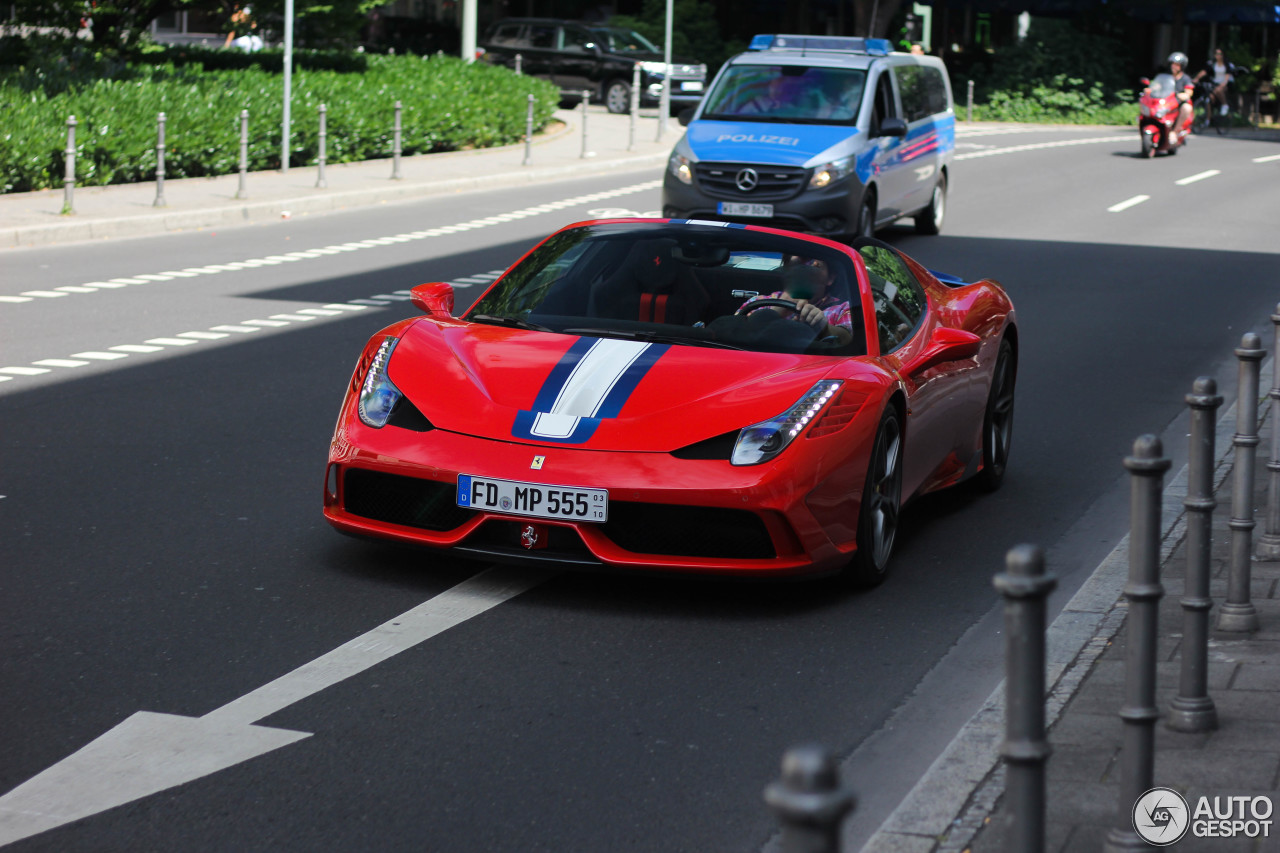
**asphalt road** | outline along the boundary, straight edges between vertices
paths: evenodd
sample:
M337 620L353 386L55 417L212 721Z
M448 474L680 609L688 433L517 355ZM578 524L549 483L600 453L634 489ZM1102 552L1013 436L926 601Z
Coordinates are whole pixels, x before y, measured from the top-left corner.
M1178 452L1182 398L1198 374L1230 374L1232 349L1249 328L1267 333L1277 297L1276 182L1280 144L1202 137L1176 157L1140 161L1134 133L1051 129L960 138L944 236L926 239L897 228L882 235L938 271L1002 280L1018 305L1022 346L1014 452L1003 491L980 497L962 489L908 507L891 580L877 590L854 594L836 583L752 584L564 572L528 578L530 588L349 675L241 723L289 742L242 761L214 759L213 771L13 843L12 851L169 850L695 851L765 849L775 827L760 798L786 746L813 739L836 748L861 799L848 839L867 836L1000 679L992 578L1010 545L1026 541L1047 546L1063 602L1124 533L1127 513L1120 461L1140 433L1157 432ZM414 310L394 292L425 281L489 276L565 222L660 206L653 174L643 173L423 202L231 230L0 254L0 296L150 274L143 284L0 305L0 363L26 368L0 385L0 792L13 790L140 712L212 719L237 700L386 623L399 631L413 607L457 608L456 589L486 566L337 536L319 515L326 448L344 386L367 335ZM125 748L90 756L52 787L81 802L108 802L137 775L112 770L164 740L150 728ZM170 769L199 764L209 743L231 735L180 728L159 763ZM418 240L350 246L360 242L495 217L498 221ZM191 277L163 275L208 264L233 267ZM480 280L458 291L464 305L484 287ZM559 200L555 209L503 218Z

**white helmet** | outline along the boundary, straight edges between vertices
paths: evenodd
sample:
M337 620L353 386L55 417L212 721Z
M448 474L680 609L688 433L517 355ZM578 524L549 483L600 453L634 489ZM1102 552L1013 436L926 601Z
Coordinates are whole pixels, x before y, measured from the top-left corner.
M1175 51L1169 55L1167 62L1172 65L1176 63L1185 69L1188 65L1188 57L1183 53L1179 51Z

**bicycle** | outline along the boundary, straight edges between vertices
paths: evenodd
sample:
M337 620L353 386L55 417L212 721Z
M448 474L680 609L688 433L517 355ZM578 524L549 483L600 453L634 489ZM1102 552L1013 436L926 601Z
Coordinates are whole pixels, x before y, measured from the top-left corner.
M1193 133L1198 134L1212 126L1216 127L1215 116L1217 109L1213 97L1213 91L1214 87L1212 81L1204 80L1196 84L1193 100L1193 120L1192 129ZM1218 133L1222 133L1221 128Z

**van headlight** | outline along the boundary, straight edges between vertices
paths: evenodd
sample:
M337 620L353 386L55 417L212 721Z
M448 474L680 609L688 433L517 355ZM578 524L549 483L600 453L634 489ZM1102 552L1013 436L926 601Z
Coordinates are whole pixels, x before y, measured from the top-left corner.
M669 159L668 168L669 172L685 185L692 185L692 164L689 159L677 153L673 153Z
M820 166L815 169L809 183L809 187L817 189L823 188L842 179L851 173L853 169L853 157L849 156Z
M824 380L817 383L798 401L786 411L766 421L741 429L731 457L731 464L738 466L761 464L777 456L806 428L838 392L843 383L838 380Z

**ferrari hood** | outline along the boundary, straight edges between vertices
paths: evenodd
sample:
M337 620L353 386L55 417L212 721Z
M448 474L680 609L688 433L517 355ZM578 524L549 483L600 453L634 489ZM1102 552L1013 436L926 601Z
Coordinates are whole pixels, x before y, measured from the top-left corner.
M387 368L391 380L437 428L491 439L541 445L577 446L595 450L669 451L755 423L785 411L831 370L831 359L802 355L753 352L537 332L445 321L422 320L406 330Z

